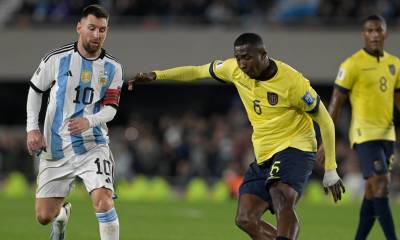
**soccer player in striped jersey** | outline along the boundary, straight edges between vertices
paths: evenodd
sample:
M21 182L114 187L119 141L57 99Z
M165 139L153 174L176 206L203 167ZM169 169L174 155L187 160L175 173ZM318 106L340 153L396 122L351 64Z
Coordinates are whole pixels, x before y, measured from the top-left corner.
M298 220L294 208L312 171L315 162L316 142L312 120L316 121L320 126L323 141L326 147L325 172L323 182L324 187L332 192L335 202L341 199L341 195L344 188L336 170L334 125L326 109L307 79L300 73L281 61L269 58L266 51L261 37L253 33L244 33L235 40L234 47L234 58L223 61L216 61L200 66L189 66L148 73L138 73L130 83L130 90L135 82L140 82L169 80L190 81L198 79L211 78L226 83L232 83L237 89L253 128L252 138L256 159L250 166L240 187L240 193L236 220L236 224L253 239L263 240L274 239L280 240L297 239L299 228ZM277 215L277 229L267 222L263 221L262 216L268 210Z
M30 153L39 155L40 160L39 171L37 179L36 204L36 216L39 222L44 225L52 223L50 239L65 239L65 231L71 208L71 204L64 201L71 189L74 180L77 176L82 179L87 190L90 194L99 224L101 240L119 240L119 222L113 202L113 187L114 161L108 145L109 142L106 123L113 119L117 111L122 83L122 65L102 48L107 35L109 14L99 5L90 5L84 9L76 28L78 35L78 41L52 51L43 58L38 68L31 78L27 104L27 146ZM44 126L44 135L41 134L38 121L42 98L42 92L50 91Z
M393 121L394 102L400 108L400 59L384 51L384 44L387 34L387 27L384 18L378 15L372 15L367 17L363 24L362 34L365 44L364 48L359 50L341 64L335 83L329 111L334 121L338 120L340 108L349 96L352 109L352 117L349 135L351 145L358 154L363 175L366 180L364 197L359 216L359 224L355 239L360 240L366 239L377 217L387 240L397 240L388 198L390 178L390 165L394 158L394 151L395 131Z

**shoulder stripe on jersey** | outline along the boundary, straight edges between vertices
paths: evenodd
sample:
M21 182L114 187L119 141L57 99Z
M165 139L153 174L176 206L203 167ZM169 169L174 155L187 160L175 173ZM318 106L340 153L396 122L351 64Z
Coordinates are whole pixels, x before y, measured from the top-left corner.
M341 92L341 93L346 94L351 90L349 89L348 89L339 85L335 83L334 85L334 89L335 88Z
M118 62L118 59L115 57L107 53L106 52L105 56L110 59L116 61L114 62Z
M227 82L221 79L217 76L216 75L214 72L213 68L215 61L214 61L210 64L209 71L210 75L216 80L223 83L225 83Z
M45 62L47 62L52 56L62 53L73 50L73 46L67 48L65 48L61 50L55 51L47 55L43 60Z
M74 48L73 43L72 45L68 45L66 46L55 50L46 55L43 59L44 62L46 62L50 59L49 58L57 54L72 50Z
M317 98L317 102L315 106L312 110L306 112L312 114L313 114L317 112L318 112L319 107L320 103L320 97L318 94Z
M54 49L50 51L47 55L52 53L66 48L74 45L74 43L71 43L64 45L60 47Z
M47 53L45 57L46 57L51 54L57 51L64 50L62 49L68 48L74 45L74 43L69 43L71 44L68 44L58 48L52 50L48 53Z
M31 80L29 83L29 84L32 89L38 93L43 93L46 92L42 90L35 86L32 82Z

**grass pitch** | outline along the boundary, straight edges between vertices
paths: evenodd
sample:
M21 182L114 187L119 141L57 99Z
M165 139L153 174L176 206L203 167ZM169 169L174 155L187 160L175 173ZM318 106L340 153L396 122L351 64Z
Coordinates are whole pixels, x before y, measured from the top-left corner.
M116 204L120 222L120 240L147 240L220 240L230 239L238 240L250 239L234 225L234 219L236 208L236 202L232 201L221 203L191 203L180 201L156 202L129 202L117 199ZM340 240L353 239L358 217L358 204L350 203L336 205L330 204L312 204L303 201L299 203L297 211L300 219L301 227L300 239L311 240ZM37 240L48 239L49 226L41 227L34 219L34 199L32 198L11 199L0 197L0 240L16 240L33 239ZM73 208L70 222L68 227L67 238L71 240L99 240L98 225L89 200L71 199ZM398 235L400 232L400 204L391 204ZM369 240L378 240L385 239L377 221L370 235ZM268 212L265 217L272 222L276 221Z

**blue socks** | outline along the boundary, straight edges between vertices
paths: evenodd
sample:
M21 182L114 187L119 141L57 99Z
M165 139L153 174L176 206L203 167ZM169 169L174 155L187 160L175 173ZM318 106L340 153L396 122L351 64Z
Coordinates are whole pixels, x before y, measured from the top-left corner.
M391 212L390 206L389 205L389 201L387 197L382 197L384 198L374 198L373 201L375 213L378 218L379 221L384 233L387 240L394 240L398 239L396 237L393 219Z
M356 235L355 240L365 240L367 237L370 231L371 230L375 220L375 215L374 204L373 200L371 200L364 198L363 202L361 206L359 218L359 223Z

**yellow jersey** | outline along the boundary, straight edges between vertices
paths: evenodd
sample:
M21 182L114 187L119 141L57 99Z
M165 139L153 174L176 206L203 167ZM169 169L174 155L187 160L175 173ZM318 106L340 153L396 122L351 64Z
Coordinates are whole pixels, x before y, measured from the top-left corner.
M259 164L270 159L276 153L290 147L296 148L305 151L310 151L315 152L317 149L316 139L312 119L306 112L312 112L317 110L319 106L319 97L306 78L294 69L281 61L273 60L277 66L277 73L270 79L263 81L252 79L239 68L236 59L232 58L224 61L215 61L210 64L209 70L211 76L217 80L227 82L232 82L235 86L243 103L249 119L253 128L252 140L257 163Z
M398 58L386 52L379 58L368 53L363 48L344 61L341 65L335 81L335 87L339 90L345 93L349 93L349 97L352 110L352 115L349 136L351 147L355 144L373 140L390 140L395 141L395 131L393 121L394 95L394 91L400 88L399 72L400 68L400 62Z

